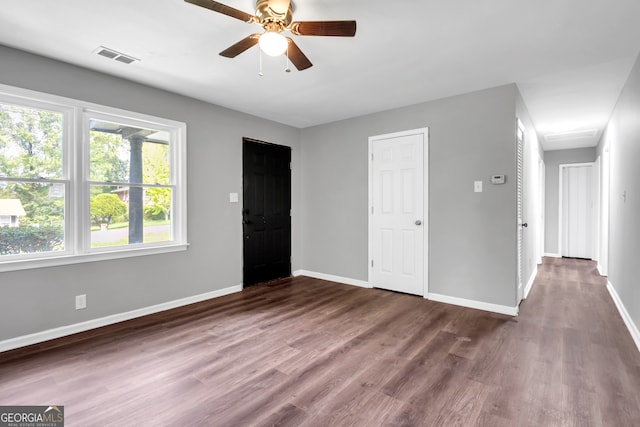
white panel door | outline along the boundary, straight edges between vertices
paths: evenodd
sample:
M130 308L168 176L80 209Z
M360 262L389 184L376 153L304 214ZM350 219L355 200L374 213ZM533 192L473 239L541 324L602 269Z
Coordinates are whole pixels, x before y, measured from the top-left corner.
M593 218L593 165L567 166L563 167L562 182L562 250L561 256L593 259L593 237L594 233Z
M371 163L370 172L370 282L372 286L395 291L419 295L424 295L424 276L425 252L424 243L425 229L427 224L424 204L425 190L424 157L427 134L426 129L412 132L407 132L370 138Z

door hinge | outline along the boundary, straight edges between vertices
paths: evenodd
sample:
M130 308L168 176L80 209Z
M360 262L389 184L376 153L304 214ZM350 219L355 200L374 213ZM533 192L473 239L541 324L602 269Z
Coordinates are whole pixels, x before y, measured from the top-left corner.
M371 260L371 267L374 267L374 262L375 261Z
M371 161L375 160L374 159L374 155L375 154L371 153Z
M374 214L374 208L372 205L371 210L371 214Z

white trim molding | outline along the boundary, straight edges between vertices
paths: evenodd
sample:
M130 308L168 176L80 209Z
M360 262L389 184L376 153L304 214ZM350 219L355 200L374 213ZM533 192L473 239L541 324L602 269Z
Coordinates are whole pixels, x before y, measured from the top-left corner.
M536 265L525 287L525 289L523 295L523 299L529 298L528 297L528 296L534 284L538 269L537 265Z
M108 316L70 325L47 330L2 341L0 341L0 352L3 352L47 341L117 323L196 303L220 297L226 295L242 291L243 285L237 285L226 288L151 306Z
M513 316L518 316L518 307L512 307L459 298L439 294L429 293L423 298L435 301L486 311ZM294 277L302 276L340 283L365 288L374 288L369 282L360 280L304 270L297 270L292 273ZM535 277L535 271L532 277Z
M596 268L600 276L605 277L609 276L607 275L609 274L603 274L605 273L604 269L604 265L601 264L599 260L598 259Z
M297 277L299 276L303 276L329 281L355 286L366 288L372 288L369 282L361 280L348 278L327 274L315 272L304 270L297 270L293 272L293 276Z
M425 298L434 301L460 306L475 309L512 316L518 316L518 306L514 307L489 303L473 300L471 300L434 293L428 293Z
M543 257L558 258L562 258L562 256L558 253L544 253Z
M634 322L623 303L614 287L610 281L607 281L607 288L619 312L637 347L638 351L640 351L640 332L637 326Z

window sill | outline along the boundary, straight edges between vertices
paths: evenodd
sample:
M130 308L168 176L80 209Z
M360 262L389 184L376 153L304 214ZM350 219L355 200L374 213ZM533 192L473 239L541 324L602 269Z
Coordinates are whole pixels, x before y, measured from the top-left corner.
M4 261L0 261L0 273L5 272L58 266L83 263L99 261L110 260L152 255L182 251L186 251L189 246L188 242L183 244L174 244L162 246L138 248L134 249L129 248L121 250L116 250L107 252L80 254L75 254L59 256L52 256L35 259Z

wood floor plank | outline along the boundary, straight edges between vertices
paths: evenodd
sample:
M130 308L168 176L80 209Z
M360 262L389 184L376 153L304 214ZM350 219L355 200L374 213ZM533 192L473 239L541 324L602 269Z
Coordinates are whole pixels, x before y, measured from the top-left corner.
M593 261L544 258L529 297L521 304L519 317L511 317L429 301L419 297L374 289L365 289L304 277L291 278L254 286L242 292L0 354L0 405L65 405L66 425L86 427L111 425L292 426L296 427L327 426L640 426L640 356L606 289L606 279L598 276Z
M606 426L603 422L596 393L582 389L578 389L568 386L563 386L563 394L562 408L563 420L562 425L567 426L584 427L591 426L595 427Z
M405 401L418 390L422 389L425 384L425 380L432 372L436 372L442 369L444 360L449 356L449 351L456 341L456 336L448 332L440 331L432 340L425 343L423 350L405 364L399 372L384 385L382 392L390 396Z

